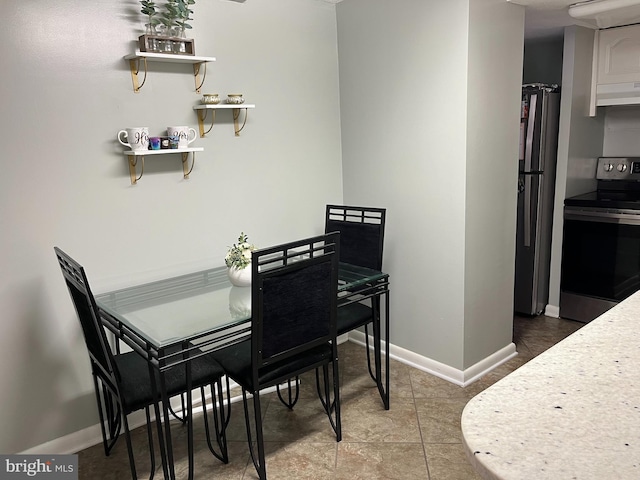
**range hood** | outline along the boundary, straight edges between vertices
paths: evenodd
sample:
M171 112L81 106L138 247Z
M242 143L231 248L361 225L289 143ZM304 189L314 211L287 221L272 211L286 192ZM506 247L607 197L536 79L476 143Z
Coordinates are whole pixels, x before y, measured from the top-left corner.
M607 84L600 84L596 86L596 105L599 106L626 105L636 105L640 104L640 82L631 82L627 83Z
M632 24L640 22L640 0L591 0L577 3L569 6L568 12L571 17L590 23L602 29L617 26Z

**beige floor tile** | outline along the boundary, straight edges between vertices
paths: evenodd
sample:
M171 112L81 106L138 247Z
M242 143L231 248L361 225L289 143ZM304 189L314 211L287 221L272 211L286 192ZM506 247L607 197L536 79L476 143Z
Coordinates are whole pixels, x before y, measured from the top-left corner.
M481 478L473 469L467 458L462 444L425 444L425 449L430 476L430 480L480 480Z
M335 478L337 446L337 442L329 443L289 443L265 442L265 458L267 476L268 480L289 480L293 479L300 480L327 480ZM257 472L251 462L244 477L244 479L258 479Z
M410 374L412 390L414 398L445 397L460 397L464 396L464 391L462 387L451 383L445 380L431 374L415 369Z
M349 442L421 442L420 433L414 401L410 399L399 398L394 401L391 410L385 410L378 398L367 396L343 405L342 414L343 440Z
M379 393L368 372L364 346L348 342L339 346L343 440L338 443L316 393L315 375L312 371L301 376L300 398L293 410L286 409L274 394L261 395L261 401L269 480L284 479L451 480L476 480L480 479L467 460L461 443L460 416L468 400L582 326L580 323L540 316L514 318L514 341L519 355L490 372L474 383L463 388L394 360L390 361L391 407L388 411L384 409ZM194 421L194 455L196 480L221 479L229 480L256 479L257 475L249 455L243 405L241 401L233 404L227 434L230 461L226 465L213 457L206 446L202 414L196 415ZM125 440L122 436L110 456L105 458L101 443L79 452L79 480L119 480L131 478ZM134 451L139 478L148 478L150 469L146 429L142 427L132 431ZM172 425L178 480L187 479L186 428L174 420ZM156 478L163 478L159 457ZM253 432L253 403L250 398L249 405Z
M264 417L263 424L264 439L268 442L321 442L330 443L336 441L335 433L332 428L329 419L322 406L318 397L306 399L300 399L291 411L276 399L272 398Z
M416 399L416 407L422 439L425 444L430 443L462 443L462 437L460 423L460 417L468 399L463 397L435 397L433 398L424 398Z
M429 464L429 480L482 480L482 478L473 468L470 464L440 463L433 465Z
M338 446L338 451L336 475L336 480L424 480L429 478L422 444L418 443L409 444L367 443L351 443L342 441Z

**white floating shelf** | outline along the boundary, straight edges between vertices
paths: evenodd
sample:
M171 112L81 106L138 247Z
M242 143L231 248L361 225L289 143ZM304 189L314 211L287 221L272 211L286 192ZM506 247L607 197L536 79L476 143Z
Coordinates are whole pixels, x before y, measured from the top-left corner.
M150 52L141 52L137 49L134 54L129 54L124 57L125 60L136 60L145 58L149 61L157 61L175 63L184 63L191 64L211 62L216 62L216 57L207 57L190 55L170 54L166 54Z
M128 150L124 152L125 155L134 156L140 156L155 155L175 153L179 153L200 152L205 149L202 147L191 147L187 148L168 149L146 150L145 149L139 150Z
M231 104L221 103L219 104L204 104L193 106L194 110L213 109L232 109L255 108L255 104Z

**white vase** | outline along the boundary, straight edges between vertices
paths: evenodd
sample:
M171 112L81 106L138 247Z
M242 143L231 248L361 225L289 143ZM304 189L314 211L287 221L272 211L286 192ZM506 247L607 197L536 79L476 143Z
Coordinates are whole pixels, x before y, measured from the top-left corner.
M252 292L250 288L232 286L229 291L229 309L232 320L241 320L251 318L251 296Z
M232 284L236 286L242 287L246 287L251 285L251 265L249 265L243 269L239 269L235 267L228 267L228 276Z

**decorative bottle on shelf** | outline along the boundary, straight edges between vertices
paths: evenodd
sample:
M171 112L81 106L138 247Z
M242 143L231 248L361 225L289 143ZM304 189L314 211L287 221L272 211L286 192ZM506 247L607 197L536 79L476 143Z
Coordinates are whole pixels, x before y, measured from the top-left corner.
M173 41L171 40L172 30L170 26L164 25L159 25L159 35L166 38L160 39L158 43L158 51L161 53L173 53Z
M175 53L182 54L186 53L186 47L185 43L182 39L186 39L185 28L182 26L177 26L172 28L172 36L176 38L173 42L173 52Z
M156 38L152 38L146 37L146 48L148 52L156 52L159 50L158 41ZM155 25L149 23L144 26L146 27L145 34L148 36L155 36L158 34Z

